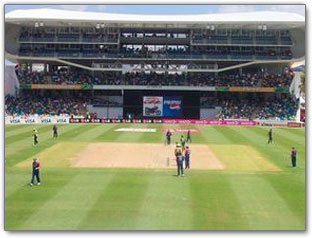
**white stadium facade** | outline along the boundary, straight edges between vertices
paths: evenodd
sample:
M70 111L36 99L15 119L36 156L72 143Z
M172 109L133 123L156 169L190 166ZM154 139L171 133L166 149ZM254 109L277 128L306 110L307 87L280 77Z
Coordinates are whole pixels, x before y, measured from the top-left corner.
M300 74L291 70L292 65L305 59L305 18L294 13L272 12L257 12L193 15L135 15L82 12L48 9L35 9L31 10L16 10L5 14L5 58L19 65L9 78L16 83L14 97L34 98L36 93L46 97L87 97L84 110L96 114L96 118L106 118L119 119L123 118L146 119L179 118L184 119L230 119L280 121L299 121L298 83L300 79ZM171 102L168 109L165 101ZM274 108L268 106L274 101ZM280 110L288 110L279 115Z

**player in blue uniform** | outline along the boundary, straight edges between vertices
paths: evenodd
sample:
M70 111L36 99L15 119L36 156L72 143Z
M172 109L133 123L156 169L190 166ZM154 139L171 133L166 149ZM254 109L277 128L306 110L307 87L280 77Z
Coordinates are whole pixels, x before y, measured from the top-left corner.
M55 124L53 127L53 138L55 138L55 140L58 136L58 128Z
M291 152L291 159L292 167L295 168L296 168L296 151L295 147L292 147Z
M268 133L268 144L273 142L273 134L272 129L271 127Z
M34 158L32 165L32 178L30 184L31 187L32 185L33 187L35 176L37 180L37 184L39 187L40 183L39 171L40 169L40 163L38 159Z
M170 145L171 143L171 138L172 134L168 128L166 135L166 139L167 145Z
M191 143L192 142L191 137L191 133L190 129L188 129L186 142L189 143L190 142Z
M185 153L184 151L185 165L185 169L190 169L190 156L191 150L190 152L189 146L186 146Z

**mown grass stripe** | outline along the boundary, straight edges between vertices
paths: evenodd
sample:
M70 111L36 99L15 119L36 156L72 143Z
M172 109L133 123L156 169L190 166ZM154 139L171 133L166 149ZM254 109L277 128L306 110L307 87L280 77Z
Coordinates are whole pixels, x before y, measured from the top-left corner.
M301 221L302 227L305 225L306 218L305 213L306 209L305 204L306 204L305 193L305 183L302 183L304 175L304 170L296 170L290 172L292 173L282 174L278 175L270 174L263 176L271 185L276 193L278 193L281 198L286 202L289 210L291 210L293 215L294 215Z
M101 142L105 142L126 143L135 143L139 142L141 138L146 137L144 138L148 138L148 134L153 134L155 133L137 132L126 132L116 131L117 129L124 128L148 128L148 124L116 124L111 128L98 135L95 139L96 141Z
M122 124L111 124L114 126L110 127L109 128L109 129L98 134L93 140L97 142L114 142L114 139L122 134L118 133L116 133L116 129L125 127L127 127Z
M33 138L32 134L30 134L26 136L20 137L24 139L15 142L8 145L6 145L5 154L6 157L11 156L11 155L19 152L27 148L32 148L35 150L39 150L39 148L43 146L46 140L48 140L52 138L52 135L50 131L45 131L47 132L40 133L40 131L38 137L39 145L35 146L33 144ZM64 125L60 125L60 127L64 127L66 131L67 130L70 129L70 128Z
M198 141L197 140L201 141L199 143L210 144L230 144L231 141L230 140L223 131L220 131L221 127L205 126L207 127L200 126L196 126L197 129L201 130L201 132L195 141L195 143L198 143Z
M304 137L298 136L298 167L295 171L289 168L289 144L295 136L291 137L287 128L279 129L287 132L282 134L290 138L288 142L281 136L273 129L274 143L267 146L267 129L248 127L227 127L194 126L199 128L201 133L192 133L193 143L222 146L239 145L251 146L285 171L276 173L261 172L253 173L245 173L234 171L188 171L186 178L177 178L171 175L176 171L128 169L54 169L43 166L41 174L43 183L41 187L34 187L34 193L30 193L26 188L31 176L30 168L17 168L14 164L37 153L33 151L31 136L4 147L12 152L5 157L13 160L5 162L5 201L13 200L5 205L5 229L20 229L24 228L43 229L43 225L53 230L62 228L68 229L174 229L178 227L182 229L284 229L305 229L305 165L302 161L305 147ZM127 143L132 142L131 136L124 136L118 139L119 133L112 133L116 128L129 126L125 124L101 125L84 125L65 125L60 130L60 137L55 141L49 132L39 134L40 145L37 150L42 151L57 143L96 142L118 142ZM135 142L164 143L164 133L132 133ZM136 125L136 126L150 128L188 128L188 125L150 125ZM30 129L20 128L20 133ZM178 139L182 133L176 133ZM45 214L48 222L44 222ZM23 145L26 141L29 145Z
M30 181L31 169L23 169L8 167L6 168L5 169L5 197L7 197L9 196L17 190L24 186L25 186L26 183Z
M143 128L156 129L156 132L146 133L140 133L142 136L138 138L137 142L144 143L157 143L164 144L165 146L166 139L165 135L166 133L161 131L161 129L166 129L181 128L177 125L173 125L172 127L167 125L159 124L158 125L154 124L144 124L141 126L138 125L137 128ZM171 140L172 143L175 143L175 141L178 141L179 135L179 133L173 133Z
M283 140L290 142L295 146L299 147L300 145L304 145L305 143L305 139L304 135L302 136L291 133L288 131L279 129L275 129L275 134L279 137L283 137Z
M223 135L226 139L232 143L229 144L236 144L245 145L249 145L254 143L253 140L246 140L243 136L243 127L232 127L218 126L220 127L215 127L216 131L217 131ZM251 126L250 128L246 127L245 129L250 130L252 130Z
M96 124L94 125L85 125L90 129L88 130L83 132L74 137L68 138L69 141L80 142L90 142L100 135L100 134L104 133L109 130L112 126L113 125L110 125L104 126L100 124Z
M235 141L240 142L242 144L247 144L258 150L261 154L275 164L284 169L285 167L280 165L282 164L276 160L276 156L280 155L281 151L286 151L286 148L282 147L274 142L274 143L272 144L267 144L267 131L263 131L262 129L258 128L244 127L240 127L242 128L228 128L228 137L232 140L230 141ZM274 137L273 136L273 141L274 141Z
M297 135L301 137L305 137L306 133L305 129L307 128L299 128L301 129L293 128L283 128L282 130L286 131L292 134Z
M230 179L229 180L238 200L241 210L241 216L248 220L249 225L249 229L258 230L289 230L304 229L304 224L293 213L285 202L268 182L260 176L254 176L247 175L233 176L229 175Z
M123 170L115 173L115 175L99 196L97 200L89 210L87 214L77 228L83 230L123 230L134 229L139 215L140 209L148 187L148 183L149 176L145 176L146 171L127 171Z
M48 126L47 124L35 125L28 124L26 125L25 126L15 130L8 132L5 131L5 138L8 138L14 136L19 135L23 133L28 132L28 135L32 135L33 131L33 129L34 127L38 129L40 132L41 128L43 128ZM50 126L52 132L52 125L51 127Z
M298 167L304 167L305 159L305 146L301 146L294 141L293 142L290 138L286 138L277 133L273 131L273 144L261 143L262 144L259 143L256 145L258 148L262 153L268 155L266 156L272 159L270 160L277 163L284 169L289 167L290 163L290 151L292 146L295 145L297 146ZM248 138L253 138L255 139L259 136L264 138L258 141L263 141L263 142L267 141L267 131L262 129L263 128L255 128L250 132L248 134ZM286 167L285 161L287 162L287 166ZM304 137L301 139L304 140ZM300 143L303 144L305 143Z
M281 132L285 131L289 132L289 130L285 130L285 128L274 128L273 131L273 144L267 145L268 144L261 145L257 145L258 150L267 156L271 161L280 166L285 172L287 171L288 173L279 174L277 179L277 175L273 174L268 174L261 176L264 178L270 183L285 201L289 205L288 207L295 213L300 213L297 215L302 217L304 213L303 204L305 203L300 203L300 198L304 200L305 187L305 183L301 181L305 181L305 173L304 169L305 165L305 137L303 134L301 138L296 138L295 143L300 142L297 146L297 161L298 167L295 171L290 168L290 147L294 142L290 139L294 139L290 137L281 136ZM248 135L248 139L254 138L257 141L265 141L267 138L267 129L261 128L256 128L244 134ZM298 202L298 206L294 205Z
M72 130L63 132L62 130L59 130L59 136L57 140L62 141L70 140L80 136L82 134L89 131L90 130L95 126L97 126L97 125L79 124L70 124L68 125L71 129L72 127ZM85 141L88 142L88 138L87 137Z
M16 130L23 129L27 126L27 125L19 124L15 125L10 125L6 124L5 127L5 133L8 133ZM28 125L28 126L32 126L30 125Z
M20 133L16 135L9 136L5 138L5 144L7 145L11 145L9 144L14 143L24 139L26 137L32 137L33 133L32 128L28 128L31 130L21 133ZM50 131L52 135L52 127L49 125L45 125L47 126L40 127L36 127L38 131L39 135L40 134Z
M102 192L110 182L113 175L113 173L107 173L103 174L102 171L90 170L84 171L80 169L78 174L74 177L64 186L59 189L53 199L46 200L44 204L41 206L24 222L18 227L21 229L49 230L57 228L59 230L68 230L76 228ZM98 179L99 175L102 179Z
M285 145L289 139L279 135L280 130L274 130L273 144L268 145L266 141L267 139L267 129L259 128L253 128L252 130L248 130L248 128L241 128L239 132L248 140L252 140L262 142L254 145L257 149L274 163L286 172L287 170L291 173L283 173L278 175L274 174L263 174L257 175L266 180L268 184L270 184L284 201L287 205L289 210L299 218L304 217L304 212L303 205L305 203L299 200L304 198L305 185L303 183L305 175L303 167L304 159L299 156L299 168L295 171L290 171L290 167L289 144ZM296 207L296 202L301 205L298 210ZM301 152L302 146L299 146L299 152ZM300 139L304 141L304 136Z
M149 185L146 192L138 215L136 221L135 229L142 230L189 230L193 228L193 210L195 205L192 200L192 196L190 190L190 182L192 178L189 172L186 170L186 177L176 177L176 171L163 171L158 173L150 173L146 175L149 176Z
M73 171L69 171L66 173L61 173L57 171L50 170L41 175L42 182L41 186L37 186L31 187L29 185L31 173L26 177L26 174L23 180L25 184L13 193L5 198L5 230L20 230L23 223L45 204L45 202L54 197L62 187L71 182L72 178L77 174ZM23 227L23 229L28 229L27 227Z
M155 134L154 133L142 132L122 132L114 131L115 136L116 134L114 141L124 143L122 142L129 143L135 143L139 142L141 138L148 138L151 134ZM130 125L124 125L123 128L147 128L150 126L148 125L136 124L132 124Z
M34 155L55 144L55 143L59 143L63 135L64 136L70 136L72 132L73 133L77 131L81 126L82 129L83 125L75 126L68 126L62 125L61 131L62 131L60 136L58 139L54 139L50 134L51 133L47 132L40 135L39 133L39 146L33 146L32 143L32 137L23 139L25 140L20 140L19 142L11 144L8 146L6 146L5 153L5 166L8 167L12 166L19 162L28 158Z
M291 141L291 142L296 144L299 145L305 144L305 135L295 134L291 133L290 130L287 130L283 128L273 128L273 140L274 144L276 142L280 143L284 141ZM253 130L264 136L268 137L268 129L266 128L258 127Z
M234 178L229 178L225 172L209 172L203 173L201 170L192 174L190 187L193 204L193 220L192 229L201 230L228 230L251 229L248 225L248 220L241 214L242 206L238 201L235 193L230 183L230 179L236 179Z

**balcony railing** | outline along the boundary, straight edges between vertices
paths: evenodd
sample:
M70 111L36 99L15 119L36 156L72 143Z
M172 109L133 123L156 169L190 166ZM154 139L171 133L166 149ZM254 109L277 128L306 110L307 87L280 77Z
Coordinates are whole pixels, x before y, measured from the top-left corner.
M109 58L118 59L129 59L133 58L138 59L162 59L166 60L171 59L181 59L189 60L187 59L200 60L240 60L244 61L259 60L277 60L281 59L284 60L288 60L293 57L289 55L268 55L264 53L259 53L253 54L246 52L236 52L229 54L214 53L206 54L163 54L165 55L157 54L153 54L149 55L149 57L132 54L110 53L100 53L93 51L85 51L83 52L75 50L65 50L58 52L25 52L23 51L19 52L19 56L38 57L46 57L69 58L77 58L100 59L111 59Z
M118 42L118 38L100 37L102 38L95 37L91 37L83 36L78 34L72 35L55 35L39 37L30 37L32 36L25 37L21 37L18 39L18 43L68 43L77 43L75 44L84 43L101 43L99 44L112 43L117 44Z
M245 46L248 45L254 45L265 46L269 45L282 46L291 46L293 45L292 41L290 37L285 37L263 36L250 37L248 36L224 36L222 37L208 37L204 38L198 37L194 37L192 40L192 44L195 45L241 45Z

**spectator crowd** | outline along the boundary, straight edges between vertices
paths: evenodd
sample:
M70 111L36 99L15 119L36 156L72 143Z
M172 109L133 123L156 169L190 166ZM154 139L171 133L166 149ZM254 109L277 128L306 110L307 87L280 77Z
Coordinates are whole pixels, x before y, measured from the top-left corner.
M291 96L288 95L280 98L265 99L256 98L258 99L231 99L223 101L220 105L222 109L217 115L218 119L244 119L277 120L294 120L295 118L298 106L298 101L293 99Z
M84 71L76 71L58 70L54 72L35 72L21 71L17 74L20 84L51 84L74 85L119 85L166 86L192 86L196 87L211 86L221 86L258 87L277 87L290 86L294 75L292 71L288 70L282 74L258 73L244 73L240 74L236 73L221 73L217 76L210 73L184 73L164 74L153 72L150 73L138 72L125 73L124 75L114 72L103 72L92 75Z
M73 85L82 85L86 84L91 85L95 85L99 84L99 79L88 74L83 72L71 72L60 70L57 71L49 73L41 71L42 72L35 71L31 72L23 71L17 74L20 83L23 84L52 84Z
M96 117L96 114L89 112L87 105L100 106L112 106L110 107L118 106L116 107L122 106L122 101L118 101L106 96L93 95L89 92L81 93L76 93L72 92L71 94L59 92L42 92L38 93L34 92L28 92L21 95L22 96L15 97L8 95L5 98L5 111L6 115L17 116L41 115L46 116L46 115L57 116L69 116L73 115L75 116Z
M32 115L36 114L39 115L73 115L80 116L85 115L87 111L85 102L83 99L75 97L75 98L68 97L40 95L41 94L25 94L25 95L18 97L7 96L5 99L5 111L7 115L15 116Z
M89 104L104 106L123 106L120 103L97 97L90 97L90 95L77 95L65 96L60 93L54 94L48 93L42 94L26 93L19 97L5 96L5 114L13 116L46 115L55 115L60 116L64 115L73 116L95 117L97 116L88 111L87 106ZM247 98L231 97L227 99L222 97L212 99L215 101L203 100L201 103L201 107L206 103L212 106L217 106L221 107L221 111L215 117L221 120L228 119L246 119L250 120L254 119L273 120L294 120L297 112L298 102L289 95L278 96L280 97L268 98Z

